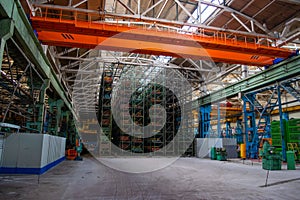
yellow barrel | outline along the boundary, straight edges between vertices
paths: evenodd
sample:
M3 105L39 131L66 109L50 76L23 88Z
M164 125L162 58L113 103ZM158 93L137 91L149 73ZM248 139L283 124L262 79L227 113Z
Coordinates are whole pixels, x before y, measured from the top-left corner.
M246 144L240 144L240 155L242 159L245 159L246 157Z

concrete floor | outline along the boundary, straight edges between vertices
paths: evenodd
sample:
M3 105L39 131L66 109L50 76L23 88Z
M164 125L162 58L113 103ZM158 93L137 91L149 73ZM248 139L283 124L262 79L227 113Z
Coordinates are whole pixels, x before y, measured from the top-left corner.
M91 157L84 157L84 161L65 161L39 177L36 175L0 175L0 199L6 200L19 199L42 200L75 199L89 200L98 199L153 199L157 200L162 199L186 199L190 200L195 199L260 199L299 199L300 192L300 168L293 170L270 171L268 184L269 182L270 186L264 187L267 171L261 169L260 164L249 165L249 161L245 164L234 162L212 161L212 160L193 158L181 158L171 165L163 169L154 172L134 174L117 171L104 166Z

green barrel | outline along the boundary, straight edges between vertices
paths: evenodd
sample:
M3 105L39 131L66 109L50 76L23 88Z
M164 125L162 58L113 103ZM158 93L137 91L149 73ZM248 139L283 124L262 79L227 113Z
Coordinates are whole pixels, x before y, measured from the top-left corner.
M295 156L294 151L288 151L286 152L287 164L287 169L289 170L293 170L297 169L295 167Z
M211 147L211 160L216 160L217 158L216 152L216 148L215 147Z

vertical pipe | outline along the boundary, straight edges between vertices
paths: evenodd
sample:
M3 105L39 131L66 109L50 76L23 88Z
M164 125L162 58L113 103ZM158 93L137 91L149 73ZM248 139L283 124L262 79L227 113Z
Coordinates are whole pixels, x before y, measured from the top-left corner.
M248 146L249 146L249 142L248 127L249 129L248 125L248 121L247 106L247 101L245 97L243 97L243 111L244 127L243 131L244 133L244 142L246 146L245 149L246 154L245 158L249 157L248 155L249 151Z
M138 15L140 15L140 0L138 0Z
M217 107L217 115L218 113L217 120L217 130L219 138L222 137L221 132L221 126L220 119L221 121L220 112L220 102L218 102Z
M201 4L202 0L199 0L198 3L198 21L201 25L202 22L201 21L202 18L201 17L202 12L201 14Z
M155 7L153 7L152 12L152 16L154 19L155 13ZM152 0L152 4L154 5L155 4L155 0Z
M178 14L179 16L179 11L178 4L176 4L176 18L177 22L179 19Z
M245 104L244 98L243 98L241 93L239 93L240 98L239 96L240 100L241 98L242 110L242 116L241 125L242 143L246 144L245 127L245 121L246 109L244 108ZM244 123L244 127L243 125Z
M198 110L198 137L201 137L202 135L201 129L202 125L201 122L202 124L201 115L201 108L199 105Z

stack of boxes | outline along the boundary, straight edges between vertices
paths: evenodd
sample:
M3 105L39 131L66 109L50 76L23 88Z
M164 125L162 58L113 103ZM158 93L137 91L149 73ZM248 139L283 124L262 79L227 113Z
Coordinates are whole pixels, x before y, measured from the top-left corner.
M287 121L285 120L284 119L283 123L285 131L284 139L286 148L286 150L292 150L297 152L295 152L298 156L298 160L300 160L300 155L296 147L300 147L300 119L291 119ZM272 146L276 147L276 152L282 152L282 137L280 125L280 121L272 121L271 124L271 132L272 142Z
M300 144L300 119L292 119L287 122L286 136L287 135L286 139L288 150L292 150L295 151L297 159L300 160L300 154L299 150Z
M113 97L110 93L111 102L106 100L107 93L105 89L103 93L99 97L99 113L102 130L104 130L106 136L110 136L109 131L111 134L112 142L118 147L117 154L128 155L138 153L149 153L152 155L178 155L179 152L183 153L188 148L186 155L193 155L193 145L191 145L194 137L194 121L192 109L185 109L185 114L180 113L184 107L192 107L186 103L192 100L188 90L181 88L183 84L179 77L171 74L167 74L165 69L150 66L148 70L146 67L135 67L125 67L119 81L114 85L113 92ZM177 96L171 88L165 85L167 76L172 76L174 83L171 87L178 87L178 91L181 92L181 96ZM115 108L119 113L110 113L110 124L104 124L108 112L105 107L106 103L113 104L108 109ZM101 89L107 86L104 76L104 81L101 85ZM149 132L151 135L144 135ZM104 73L105 77L109 74ZM148 71L154 72L148 74ZM159 75L155 75L156 71ZM106 135L106 129L108 130Z
M282 152L282 137L280 125L280 121L272 121L271 124L271 134L272 142L272 146L276 147L275 150L277 152ZM286 130L286 122L284 119L284 127ZM283 138L286 139L286 138L287 137Z

